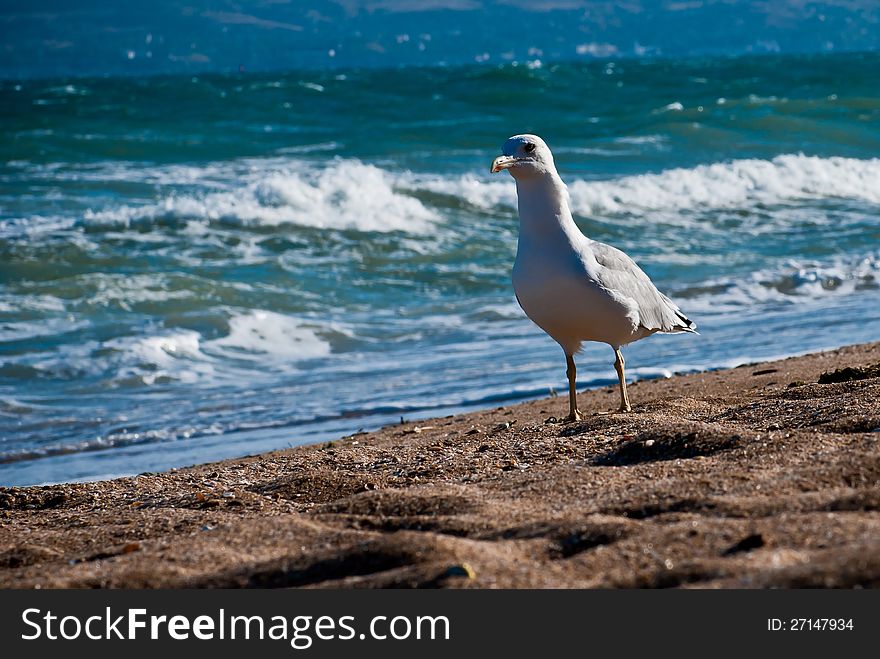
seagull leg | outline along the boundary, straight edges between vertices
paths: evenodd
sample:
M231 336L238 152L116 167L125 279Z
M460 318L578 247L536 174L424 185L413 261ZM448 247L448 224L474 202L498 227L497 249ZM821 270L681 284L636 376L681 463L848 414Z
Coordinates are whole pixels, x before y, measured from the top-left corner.
M620 392L621 396L620 412L630 412L631 408L628 397L627 392L625 379L624 360L619 348L614 348L616 357L615 366L619 379Z
M566 420L570 422L581 420L582 416L577 406L576 393L576 366L572 355L566 354L567 369L566 373L569 383L569 392L570 412Z

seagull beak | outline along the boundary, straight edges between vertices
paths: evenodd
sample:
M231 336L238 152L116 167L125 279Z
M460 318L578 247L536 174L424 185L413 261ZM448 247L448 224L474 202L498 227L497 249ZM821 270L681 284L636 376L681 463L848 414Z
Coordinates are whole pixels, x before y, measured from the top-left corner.
M513 156L503 155L496 158L493 162L490 171L492 173L496 173L514 166L517 161Z

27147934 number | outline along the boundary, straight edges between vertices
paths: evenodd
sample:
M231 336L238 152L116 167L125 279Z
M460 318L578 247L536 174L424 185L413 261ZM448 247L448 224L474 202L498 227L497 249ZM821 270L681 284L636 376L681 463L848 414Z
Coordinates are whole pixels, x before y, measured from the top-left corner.
M852 631L854 628L854 623L852 618L791 618L787 620L776 618L769 618L767 621L767 627L769 631Z

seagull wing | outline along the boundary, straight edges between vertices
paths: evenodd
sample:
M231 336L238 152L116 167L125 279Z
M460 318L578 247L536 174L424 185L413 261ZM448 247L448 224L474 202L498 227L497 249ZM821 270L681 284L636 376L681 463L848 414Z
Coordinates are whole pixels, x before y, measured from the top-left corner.
M650 331L667 333L696 332L696 325L683 314L677 305L666 296L659 292L651 280L629 256L620 250L604 243L591 241L589 246L598 264L597 278L599 285L614 295L625 299L637 309L639 325Z

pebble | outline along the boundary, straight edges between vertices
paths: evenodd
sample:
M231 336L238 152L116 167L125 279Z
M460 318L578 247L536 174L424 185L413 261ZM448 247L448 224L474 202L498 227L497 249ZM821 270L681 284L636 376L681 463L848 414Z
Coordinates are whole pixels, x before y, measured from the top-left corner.
M470 579L476 578L475 572L469 564L465 562L448 567L443 576L461 576Z

